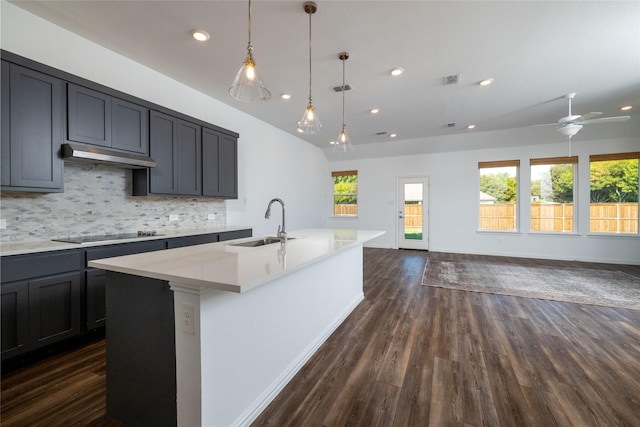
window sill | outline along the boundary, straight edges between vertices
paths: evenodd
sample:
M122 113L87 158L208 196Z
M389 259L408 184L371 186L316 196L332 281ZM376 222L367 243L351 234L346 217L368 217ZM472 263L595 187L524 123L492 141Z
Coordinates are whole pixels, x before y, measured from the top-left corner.
M640 234L624 233L590 233L586 235L590 238L622 238L626 239L631 238L640 238Z
M488 230L480 229L475 231L477 232L475 233L482 234L498 234L503 235L507 234L516 235L522 235L523 233L519 231L515 230Z
M568 237L580 237L581 235L576 232L550 232L552 231L544 232L538 232L532 231L527 233L528 235L533 236L550 236L557 237L555 236Z

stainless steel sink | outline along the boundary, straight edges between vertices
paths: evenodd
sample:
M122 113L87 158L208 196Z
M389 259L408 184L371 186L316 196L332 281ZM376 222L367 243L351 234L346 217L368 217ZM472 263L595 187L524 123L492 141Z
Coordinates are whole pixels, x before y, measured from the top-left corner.
M257 239L241 242L235 243L231 243L230 246L254 247L262 246L280 242L280 239L277 237L266 237L264 238ZM287 240L292 240L296 238L290 238Z

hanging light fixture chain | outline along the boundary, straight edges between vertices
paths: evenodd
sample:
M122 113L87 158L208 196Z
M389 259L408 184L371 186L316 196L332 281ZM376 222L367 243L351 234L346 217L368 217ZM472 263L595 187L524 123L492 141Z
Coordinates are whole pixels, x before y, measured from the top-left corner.
M253 48L251 43L251 39L252 31L251 33L252 24L251 15L252 13L251 0L249 0L248 3L248 46L247 46L249 58L253 61L252 52Z

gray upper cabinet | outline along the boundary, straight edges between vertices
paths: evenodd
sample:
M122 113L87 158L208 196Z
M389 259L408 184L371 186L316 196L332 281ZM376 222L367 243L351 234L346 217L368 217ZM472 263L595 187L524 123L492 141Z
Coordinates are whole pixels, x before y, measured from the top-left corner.
M202 149L201 140L202 130L201 126L180 120L178 122L178 149L177 153L178 159L178 194L183 195L193 195L198 196L202 195Z
M237 198L237 138L204 127L202 142L203 163L205 167L203 170L203 195L208 196L224 198Z
M237 138L233 136L155 111L150 112L150 155L157 162L157 167L146 170L141 169L133 171L133 196L158 195L197 196L224 198L237 198Z
M2 156L2 165L1 184L3 190L35 192L63 192L63 161L60 155L60 148L63 137L63 82L56 78L13 64L2 61L2 132L1 136Z
M68 130L67 139L71 141L95 145L106 146L111 146L111 96L89 89L69 83L67 90L67 110Z
M147 154L149 150L148 145L148 126L149 109L117 98L112 98L111 103L112 112L111 117L111 126L112 148L124 150L143 154Z
M154 168L132 170L133 196L163 195L224 198L233 199L238 197L237 133L78 77L0 49L2 54L0 119L1 123L1 138L0 169L2 190L40 192L63 192L63 162L61 145L67 142L106 147L119 151L126 151L150 156L158 165Z
M146 154L148 153L148 109L138 105L116 98L104 93L70 83L67 87L67 139L71 141Z
M134 170L134 195L146 195L148 185L148 193L157 194L169 194L173 195L178 193L178 159L177 155L178 145L177 141L178 135L178 119L159 112L151 111L150 116L150 156L156 161L157 166L149 170ZM140 182L140 187L144 187L144 191L140 194L136 194L136 179L135 175L144 175L143 182ZM146 182L147 172L149 175L149 183Z

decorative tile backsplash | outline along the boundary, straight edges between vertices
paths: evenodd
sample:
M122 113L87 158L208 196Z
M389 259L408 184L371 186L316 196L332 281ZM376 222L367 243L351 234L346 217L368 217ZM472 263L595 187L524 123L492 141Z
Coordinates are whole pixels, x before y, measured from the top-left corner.
M84 235L112 234L154 230L158 232L221 226L226 224L226 202L220 199L173 197L131 197L132 175L131 170L100 165L64 163L64 193L18 193L3 191L0 198L0 216L7 228L0 229L0 242L18 242ZM179 221L168 221L170 216L178 215ZM215 219L208 219L211 214L215 214Z

